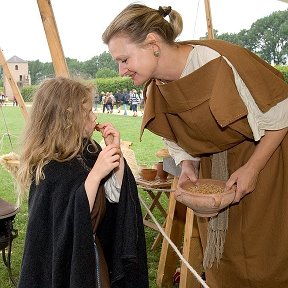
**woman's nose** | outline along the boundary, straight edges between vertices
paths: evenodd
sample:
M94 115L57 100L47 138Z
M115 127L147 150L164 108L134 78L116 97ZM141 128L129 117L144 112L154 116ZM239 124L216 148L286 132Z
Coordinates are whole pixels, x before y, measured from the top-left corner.
M126 72L127 74L128 69L124 67L122 66L124 65L119 64L119 74L121 77L125 76Z

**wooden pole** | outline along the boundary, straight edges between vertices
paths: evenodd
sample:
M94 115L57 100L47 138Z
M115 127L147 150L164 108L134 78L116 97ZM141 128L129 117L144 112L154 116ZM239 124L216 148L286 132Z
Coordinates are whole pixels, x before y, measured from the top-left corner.
M214 39L214 35L212 22L212 18L211 13L210 4L209 0L204 0L205 4L206 18L208 34L208 39Z
M45 32L50 52L55 73L56 76L60 76L69 77L69 73L66 61L60 39L52 7L50 0L37 0L38 6Z
M25 120L27 120L28 116L28 115L25 104L19 89L13 78L11 73L7 64L7 62L4 56L2 49L0 47L0 65L2 66L3 70L3 72L5 76L9 82L10 85L13 93L13 95L16 99L23 115Z

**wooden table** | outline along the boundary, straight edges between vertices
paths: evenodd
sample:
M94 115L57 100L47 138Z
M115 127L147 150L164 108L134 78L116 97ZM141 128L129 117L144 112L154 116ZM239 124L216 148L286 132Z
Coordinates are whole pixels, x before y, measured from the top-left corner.
M195 217L193 211L181 203L175 200L173 193L170 194L165 225L165 233L172 241L182 253L182 255L197 272L200 275L202 271L202 267L203 255L197 222ZM176 270L180 265L180 279L179 288L201 288L201 285L183 263L179 263L179 259L175 252L169 244L167 240L164 239L162 246L159 262L157 276L157 287L171 287L173 276ZM173 182L171 186L171 190L175 190L177 188L178 178L181 172L180 168L176 166L174 161L170 156L167 149L160 149L155 156L162 157L165 168L165 170L174 176Z
M200 276L202 271L202 264L203 256L197 223L193 211L181 203L175 200L174 196L171 194L168 207L165 229L166 234L182 253L183 256L188 262L197 272ZM169 244L167 240L164 239L162 246L159 262L156 281L158 287L172 287L172 278L177 268L180 266L180 279L179 288L202 288L201 284L196 279L188 269L185 264L179 263L179 259L177 255ZM176 176L171 187L174 190L177 186L178 180Z
M159 201L162 194L163 193L167 196L168 200L170 196L170 192L171 186L173 182L173 178L171 177L166 179L168 180L164 181L161 181L158 179L152 181L148 181L143 179L140 177L136 177L136 182L139 188L141 188L149 195L152 200L151 205L150 203L149 209L152 213L155 208L156 208L160 211L161 215L165 218L164 222L162 224L163 228L165 226L167 214L166 210ZM147 211L143 217L143 221L144 225L154 230L158 231L156 224L151 221L148 213ZM151 250L153 250L160 242L162 238L162 234L160 233L159 233L156 238L152 246L151 245Z

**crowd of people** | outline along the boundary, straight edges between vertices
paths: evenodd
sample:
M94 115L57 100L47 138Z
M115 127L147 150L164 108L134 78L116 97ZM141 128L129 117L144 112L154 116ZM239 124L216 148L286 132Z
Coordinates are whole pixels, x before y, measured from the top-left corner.
M0 105L5 105L5 102L6 104L9 100L7 96L6 97L4 93L0 93Z
M117 90L114 94L111 92L106 92L106 93L102 91L100 94L96 94L94 104L94 109L99 112L111 114L115 111L120 114L123 109L123 115L128 115L129 110L133 112L132 115L133 117L137 117L139 111L143 116L144 110L144 104L143 89L138 92L135 88L129 91L126 88L122 90ZM99 106L101 103L102 107Z
M2 92L0 92L0 104L1 106L5 105L4 106L8 104L9 103L9 99L7 95L6 95ZM18 102L15 96L13 96L12 105L14 106L18 106Z

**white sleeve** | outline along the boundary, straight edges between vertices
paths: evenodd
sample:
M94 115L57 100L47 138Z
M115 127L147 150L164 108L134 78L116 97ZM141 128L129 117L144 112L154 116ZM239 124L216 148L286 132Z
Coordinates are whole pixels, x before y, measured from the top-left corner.
M174 142L168 140L164 138L163 139L164 143L166 146L168 150L170 155L174 160L176 165L178 166L181 162L181 161L186 160L200 161L200 158L196 157L194 157L189 154Z
M115 174L113 170L111 177L110 176L104 184L105 194L109 202L113 203L117 203L119 202L121 186L117 181L116 175Z
M226 58L225 59L233 71L236 86L240 96L247 108L248 112L247 119L253 133L254 138L257 142L264 135L266 130L279 130L288 127L288 98L278 103L267 111L263 113L259 108L247 87L234 67Z
M265 130L279 130L288 127L288 98L279 103L268 110L267 112L263 113L259 108L247 87L234 67L228 59L225 56L224 58L233 71L236 86L240 96L248 110L247 119L253 133L253 136L256 141L259 141L261 137L265 135ZM186 76L187 74L192 72L219 56L220 54L210 48L203 46L195 46L191 52L189 56L192 60L185 72L181 77Z

